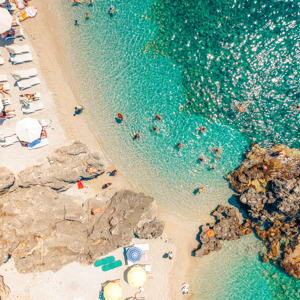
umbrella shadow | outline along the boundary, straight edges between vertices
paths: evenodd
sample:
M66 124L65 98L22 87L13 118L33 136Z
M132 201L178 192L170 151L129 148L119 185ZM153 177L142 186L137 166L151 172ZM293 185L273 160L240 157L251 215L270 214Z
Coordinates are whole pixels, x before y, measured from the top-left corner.
M128 274L130 270L132 267L133 266L128 267L124 272L123 277L124 281L128 283L129 284L128 280L127 277L128 279Z

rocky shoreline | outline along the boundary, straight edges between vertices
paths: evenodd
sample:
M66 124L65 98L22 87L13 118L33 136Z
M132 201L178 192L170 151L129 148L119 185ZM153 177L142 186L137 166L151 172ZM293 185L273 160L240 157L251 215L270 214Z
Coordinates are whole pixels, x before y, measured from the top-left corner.
M92 198L84 201L62 193L82 179L91 180L99 174L90 175L86 170L90 168L99 168L106 172L106 165L103 155L98 151L93 151L85 144L76 140L72 145L60 148L47 158L47 163L27 168L19 173L17 178L5 167L0 168L0 212L1 216L0 235L0 266L12 257L17 270L22 273L37 272L48 270L57 271L67 264L75 261L85 265L118 248L128 245L134 237L145 238L159 237L163 232L164 225L157 217L157 208L153 198L130 190L122 190L109 197L99 194Z
M239 238L244 235L254 232L256 237L264 241L266 248L261 254L262 261L281 267L289 274L295 278L300 279L300 185L299 177L300 175L300 151L296 149L291 149L281 145L276 145L269 149L261 148L255 144L245 158L245 159L239 168L230 173L227 177L232 187L237 193L235 196L241 208L247 215L247 219L241 225L235 208L220 206L212 213L216 219L215 223L203 225L201 228L199 248L195 252L195 256L199 257L208 254L212 251L219 251L221 248L220 240L234 240Z

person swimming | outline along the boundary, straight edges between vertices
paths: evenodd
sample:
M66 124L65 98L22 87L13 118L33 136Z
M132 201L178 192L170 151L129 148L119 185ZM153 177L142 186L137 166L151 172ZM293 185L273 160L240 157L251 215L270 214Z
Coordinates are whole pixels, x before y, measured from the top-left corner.
M124 116L120 113L118 113L117 116L119 120L123 121L124 120Z
M206 161L205 160L205 158L203 157L199 157L199 160L202 162Z
M155 118L160 122L162 119L163 118L159 115L157 114L153 117Z
M87 19L91 18L91 15L89 15L89 12L86 12L86 14L85 18Z
M213 148L211 149L217 152L217 153L222 154L222 150L218 148Z
M159 131L157 127L153 127L153 131L157 133L159 133Z
M80 23L79 24L79 19L77 19L74 21L74 25L79 25Z
M181 150L183 149L183 147L182 143L178 143L176 146Z
M141 139L141 137L139 133L135 133L134 138L135 139Z
M115 7L112 5L109 7L110 14L112 17L115 11Z
M201 194L202 192L205 188L206 187L201 187L203 188L198 188L198 194Z
M205 132L206 131L206 127L202 126L201 125L198 129L199 132Z

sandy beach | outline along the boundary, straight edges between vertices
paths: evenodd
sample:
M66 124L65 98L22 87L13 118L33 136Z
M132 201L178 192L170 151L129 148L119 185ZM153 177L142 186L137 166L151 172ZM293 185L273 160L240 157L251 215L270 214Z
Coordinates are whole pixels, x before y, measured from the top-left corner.
M18 172L28 166L42 163L50 153L59 147L78 139L88 144L91 149L101 150L101 146L87 125L84 112L80 115L74 116L74 106L80 104L80 100L76 98L72 90L72 80L70 71L62 67L64 56L58 43L60 33L60 29L56 27L55 17L48 13L47 1L41 2L33 0L29 3L39 8L36 18L21 22L25 35L25 40L21 41L17 38L13 43L17 45L29 45L33 62L13 66L9 61L9 55L4 46L13 42L6 43L1 40L0 47L5 63L0 69L0 74L7 74L11 88L11 104L7 109L15 109L17 116L4 121L0 126L0 130L7 128L15 128L17 121L24 118L18 98L20 92L10 73L17 70L23 70L35 67L38 72L41 84L27 90L26 92L40 92L44 106L44 110L31 114L30 117L46 120L49 125L46 129L48 137L49 145L39 149L33 150L23 147L18 143L8 147L0 149L1 166L6 166L17 176ZM131 243L138 243L149 242L150 246L147 263L151 264L154 278L146 282L144 296L148 299L193 299L193 295L182 297L181 288L182 283L187 282L193 273L192 264L195 258L191 257L191 250L197 246L196 237L199 224L194 224L164 211L158 210L160 219L166 223L163 237L152 240L136 240ZM96 268L92 265L85 268L74 262L55 273L50 271L39 273L22 275L18 273L14 267L14 262L11 260L0 267L0 274L4 276L4 280L11 290L10 299L56 299L60 300L83 299L98 299L102 283L108 280L122 279L123 299L134 295L137 290L131 287L124 281L123 275L126 265L104 274L100 268ZM98 193L108 193L112 195L120 189L135 189L122 174L109 179L113 183L112 188L104 192L101 188L108 179L109 174L103 174L89 183L89 189L79 190L75 186L65 193L74 194L84 200ZM110 254L124 261L123 247ZM173 260L166 259L162 256L171 250L175 256ZM106 156L109 166L108 170L114 170L113 162Z

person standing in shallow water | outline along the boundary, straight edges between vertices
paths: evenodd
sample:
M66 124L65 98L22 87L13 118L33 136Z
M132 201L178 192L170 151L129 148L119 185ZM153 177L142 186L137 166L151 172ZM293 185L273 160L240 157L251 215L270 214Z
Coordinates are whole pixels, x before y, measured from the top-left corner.
M110 16L112 17L115 11L115 8L112 4L109 8Z

